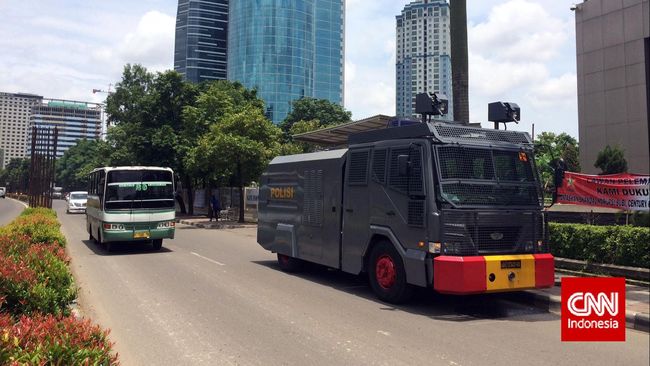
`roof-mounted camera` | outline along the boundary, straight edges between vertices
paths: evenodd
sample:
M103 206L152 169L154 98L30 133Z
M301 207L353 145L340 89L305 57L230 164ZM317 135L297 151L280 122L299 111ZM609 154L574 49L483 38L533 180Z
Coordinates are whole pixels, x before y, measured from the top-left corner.
M504 123L504 124L512 122L519 123L521 115L520 107L516 103L510 102L494 102L488 104L488 120L494 122L494 128L499 130L499 123Z
M416 95L415 112L421 114L423 123L427 123L427 116L430 121L431 116L444 115L448 114L448 99L445 94L437 93L420 93Z

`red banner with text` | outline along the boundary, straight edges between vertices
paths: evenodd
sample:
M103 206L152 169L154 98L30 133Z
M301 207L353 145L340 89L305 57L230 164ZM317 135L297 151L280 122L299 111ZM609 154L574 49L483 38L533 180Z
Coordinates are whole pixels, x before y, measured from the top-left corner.
M569 172L565 172L562 186L557 189L557 203L572 204L603 207L615 208L623 210L640 211L649 211L649 206L650 176L645 175L627 174L627 173L607 175L589 175Z

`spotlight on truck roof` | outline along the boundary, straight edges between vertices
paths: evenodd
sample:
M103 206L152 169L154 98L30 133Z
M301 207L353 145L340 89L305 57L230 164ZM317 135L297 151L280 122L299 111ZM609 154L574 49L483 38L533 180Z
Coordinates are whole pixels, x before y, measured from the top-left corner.
M498 123L507 123L512 122L519 123L521 115L520 107L516 103L510 102L494 102L488 104L488 120L494 122L495 129L498 129Z
M445 94L439 93L420 93L416 95L416 101L415 112L423 116L440 115L444 115L448 114L448 99Z

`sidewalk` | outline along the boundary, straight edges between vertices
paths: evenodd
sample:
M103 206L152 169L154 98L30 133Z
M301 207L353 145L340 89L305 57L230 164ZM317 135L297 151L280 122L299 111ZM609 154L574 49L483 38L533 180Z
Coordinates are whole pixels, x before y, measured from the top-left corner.
M182 224L189 225L201 228L210 229L228 229L241 228L254 227L258 225L254 222L239 223L235 220L220 219L217 221L211 221L205 216L177 216L175 221Z
M626 327L638 330L645 332L649 332L650 294L650 288L628 284L626 286L626 307L625 311L626 317ZM529 301L536 306L560 315L561 305L561 281L562 277L572 277L572 276L561 274L556 274L556 282L554 287L546 289L525 291Z

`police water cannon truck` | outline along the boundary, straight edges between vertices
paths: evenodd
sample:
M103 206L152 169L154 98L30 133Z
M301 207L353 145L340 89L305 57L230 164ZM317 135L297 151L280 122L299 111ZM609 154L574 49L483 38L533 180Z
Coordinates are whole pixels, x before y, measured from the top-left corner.
M549 287L554 285L554 259L549 253L541 187L535 166L532 141L527 133L471 127L463 124L434 121L358 133L348 136L348 148L274 158L260 179L257 241L262 247L277 254L280 269L287 271L299 270L307 261L354 274L367 274L373 290L382 301L397 303L408 300L414 286L428 287L441 293L463 295Z

